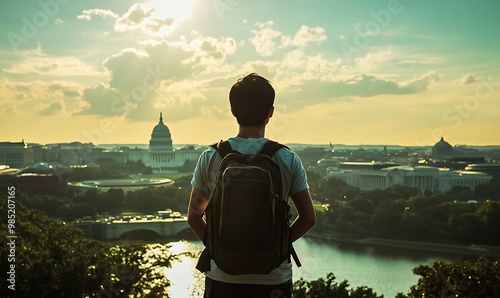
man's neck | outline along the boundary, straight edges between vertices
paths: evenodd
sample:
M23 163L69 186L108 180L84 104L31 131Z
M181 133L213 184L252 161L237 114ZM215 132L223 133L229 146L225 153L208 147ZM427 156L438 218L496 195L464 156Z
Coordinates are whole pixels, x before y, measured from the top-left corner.
M239 130L237 137L246 138L260 138L264 137L265 133L265 126L261 127L245 126L241 126L240 125Z

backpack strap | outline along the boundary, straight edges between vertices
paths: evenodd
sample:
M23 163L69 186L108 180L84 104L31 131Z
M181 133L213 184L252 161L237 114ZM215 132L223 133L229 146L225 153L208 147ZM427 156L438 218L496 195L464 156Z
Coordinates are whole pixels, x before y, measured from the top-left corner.
M275 153L282 148L285 148L289 150L289 147L280 143L274 141L268 140L262 147L258 153L267 155L272 158ZM301 267L302 265L294 248L292 243L290 243L290 251L289 262L291 262L291 258L293 258L297 267Z
M221 156L223 158L230 153L232 153L237 152L233 150L229 142L230 141L225 140L225 141L222 140L210 146L217 150Z
M262 147L259 152L260 154L264 154L270 156L268 157L273 157L273 156L278 150L282 148L286 148L289 149L288 147L284 145L274 141L268 140Z

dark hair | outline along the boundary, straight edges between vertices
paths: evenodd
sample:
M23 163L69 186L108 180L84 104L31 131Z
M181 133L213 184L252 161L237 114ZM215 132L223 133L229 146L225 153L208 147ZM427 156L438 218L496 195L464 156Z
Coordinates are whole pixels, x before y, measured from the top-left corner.
M261 126L265 121L271 107L273 106L275 97L275 92L269 81L255 73L252 73L238 80L231 88L229 95L230 104L238 123L243 126Z

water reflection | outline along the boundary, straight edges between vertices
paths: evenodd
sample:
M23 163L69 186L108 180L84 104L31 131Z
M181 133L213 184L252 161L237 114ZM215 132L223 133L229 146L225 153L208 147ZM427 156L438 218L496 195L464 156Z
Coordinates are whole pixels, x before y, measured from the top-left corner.
M336 277L337 282L347 280L352 288L367 286L374 289L377 294L387 297L394 297L399 292L407 293L411 285L417 284L418 277L411 272L413 268L422 264L428 264L443 257L433 256L408 251L404 252L395 250L381 250L366 246L342 245L305 238L298 240L294 246L300 255L303 266L294 270L294 279L303 278L307 280L314 280L325 276L331 271Z
M170 293L170 297L177 298L202 298L203 296L204 275L195 268L197 259L189 256L183 255L180 258L180 262L173 262L171 268L164 268L165 275L170 281L172 285L169 289ZM171 246L170 251L176 254L186 252L190 252L197 255L203 249L203 245L201 241L193 241L177 240L179 241L168 242Z
M346 279L353 288L364 286L372 287L377 294L387 297L395 297L396 293L401 292L406 293L412 285L417 283L419 277L412 273L412 269L422 264L428 264L439 259L450 259L446 256L425 254L420 252L405 251L393 249L376 249L364 246L348 246L307 238L297 240L294 246L303 265L301 268L294 267L294 280L302 278L308 281L326 277L329 272L334 272L338 283ZM181 262L174 262L172 268L164 269L165 274L170 280L172 284L170 290L172 298L202 298L203 292L204 276L194 268L198 259L182 255ZM170 243L172 253L179 253L186 252L199 253L203 248L203 244L199 241L186 241L169 239L164 241Z

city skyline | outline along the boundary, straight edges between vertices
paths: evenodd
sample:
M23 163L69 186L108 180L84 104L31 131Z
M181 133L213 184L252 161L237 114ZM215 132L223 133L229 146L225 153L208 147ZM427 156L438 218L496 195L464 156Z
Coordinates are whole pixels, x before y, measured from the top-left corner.
M77 141L98 144L146 144L161 112L175 144L207 144L237 134L237 125L229 110L228 93L231 86L239 78L251 72L257 72L270 80L276 90L275 113L266 130L267 136L285 143L322 144L432 146L442 137L452 144L482 145L500 145L500 78L498 1L488 0L480 3L448 0L430 4L411 0L361 1L319 1L313 4L295 1L212 1L190 0L179 2L167 0L117 1L98 1L42 0L26 3L20 1L4 3L0 12L0 109L1 118L0 141L22 141L44 144Z

